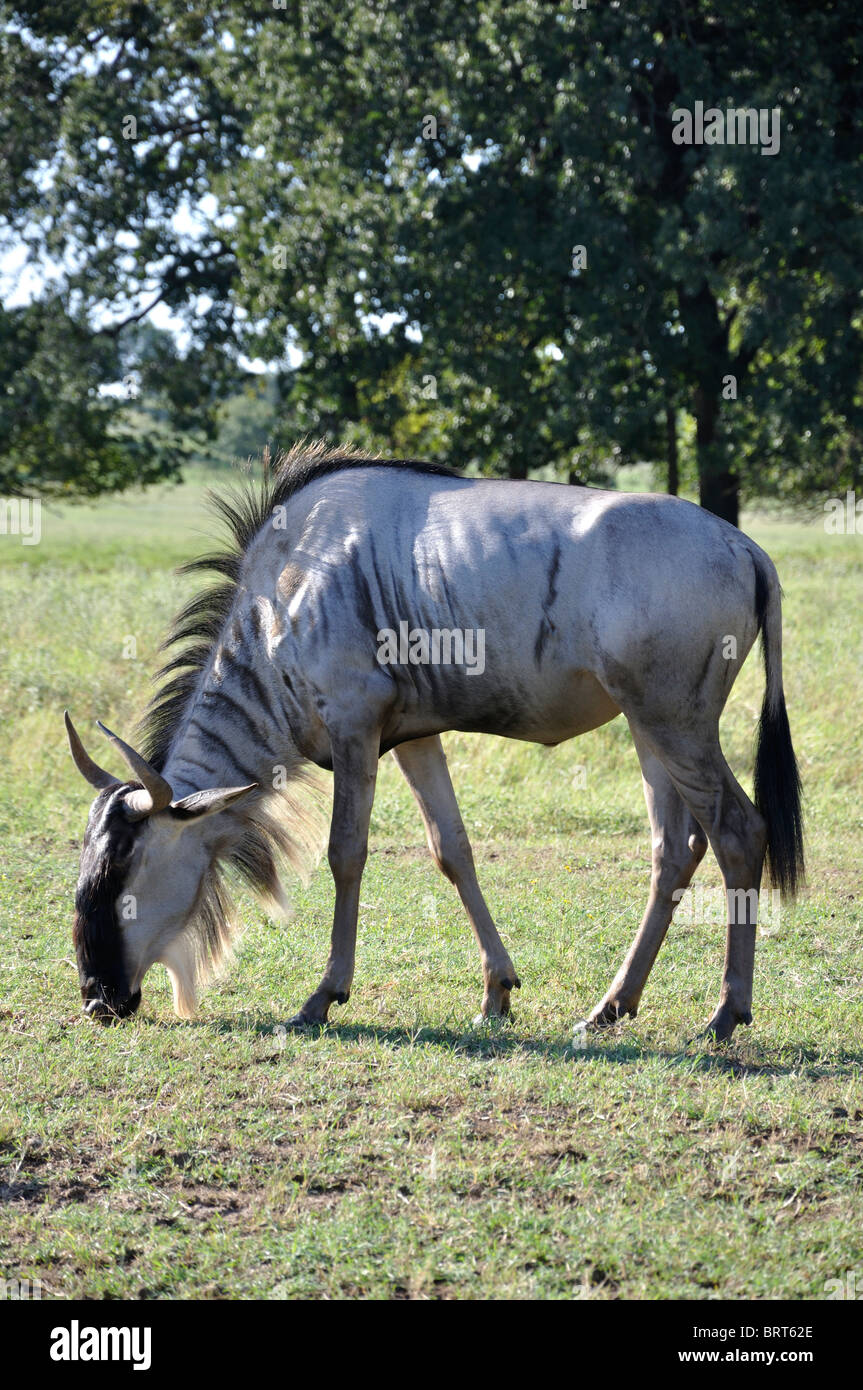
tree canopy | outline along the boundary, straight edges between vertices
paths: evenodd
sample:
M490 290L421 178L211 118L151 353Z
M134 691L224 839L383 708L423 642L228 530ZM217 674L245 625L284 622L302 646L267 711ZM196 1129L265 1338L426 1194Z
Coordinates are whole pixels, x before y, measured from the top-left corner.
M553 6L533 0L385 4L299 0L259 4L74 0L60 7L0 2L0 231L5 245L26 242L38 265L52 267L35 299L0 311L0 482L6 488L94 491L167 475L179 465L175 436L129 429L130 402L105 385L131 379L157 397L173 429L212 432L221 401L237 392L252 359L276 371L279 430L349 437L365 444L521 476L544 465L580 481L603 481L617 460L667 460L673 487L682 421L693 421L697 478L702 503L735 521L740 494L794 498L860 483L862 434L861 331L863 160L860 138L863 30L852 0L821 4L674 0ZM776 143L680 143L680 110L775 115ZM184 325L179 336L139 331L159 304Z

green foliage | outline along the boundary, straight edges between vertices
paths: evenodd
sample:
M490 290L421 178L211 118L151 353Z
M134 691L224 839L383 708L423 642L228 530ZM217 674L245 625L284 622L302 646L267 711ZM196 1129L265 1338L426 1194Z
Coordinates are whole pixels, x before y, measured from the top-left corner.
M665 457L665 410L692 417L702 501L733 516L738 492L794 497L860 483L863 430L860 315L863 173L854 129L861 98L863 38L850 1L804 10L740 0L720 12L665 4L550 6L534 0L371 6L362 1L201 5L194 0L61 6L7 0L0 12L7 21L0 155L8 167L0 218L64 268L56 293L68 318L123 334L157 302L182 318L188 335L158 384L175 428L213 437L218 402L237 390L244 355L274 364L280 380L274 434L327 433L521 476L537 467L598 481L622 464ZM780 110L781 149L768 157L753 145L677 145L671 113L695 104ZM51 372L60 393L79 365L60 355ZM91 393L82 396L81 414L107 410ZM736 377L736 399L722 392L726 376Z
M118 362L115 342L103 336L93 336L81 321L69 316L59 298L45 299L10 312L0 308L0 395L4 404L0 413L0 490L8 494L39 493L46 496L77 494L90 495L179 476L178 451L173 442L150 432L135 434L117 399L100 393L101 384L115 376Z
M278 400L277 380L267 374L247 379L240 389L220 405L216 425L215 452L219 460L228 464L239 461L257 460L267 447L272 453L288 439L277 440Z

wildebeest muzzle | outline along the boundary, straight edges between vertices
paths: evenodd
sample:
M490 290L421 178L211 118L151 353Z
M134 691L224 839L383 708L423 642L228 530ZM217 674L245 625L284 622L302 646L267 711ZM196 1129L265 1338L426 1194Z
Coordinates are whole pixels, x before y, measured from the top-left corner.
M123 991L119 991L94 980L89 980L82 988L83 1008L87 1017L104 1025L114 1023L135 1014L141 1002L141 994L140 989L128 995Z

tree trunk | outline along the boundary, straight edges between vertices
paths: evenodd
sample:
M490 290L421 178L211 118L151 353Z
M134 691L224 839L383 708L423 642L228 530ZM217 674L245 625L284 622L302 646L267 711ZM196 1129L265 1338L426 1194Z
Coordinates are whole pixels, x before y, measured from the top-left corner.
M717 396L697 386L695 393L696 449L699 478L699 499L702 507L736 526L739 522L739 481L736 474L729 468L726 453L718 437L717 424L719 401Z
M725 469L709 473L700 479L700 503L702 507L734 525L739 526L739 480L732 471Z
M676 409L672 402L668 401L666 405L666 433L667 455L667 490L670 495L678 496L679 484L677 426L677 416Z

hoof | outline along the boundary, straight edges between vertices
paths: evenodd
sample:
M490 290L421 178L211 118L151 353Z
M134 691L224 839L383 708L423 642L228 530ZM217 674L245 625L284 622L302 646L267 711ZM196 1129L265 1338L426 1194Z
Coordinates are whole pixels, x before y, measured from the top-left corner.
M747 1025L752 1023L752 1015L750 1011L739 1013L724 1005L718 1008L704 1029L699 1035L701 1039L719 1043L729 1041L732 1036L737 1025L741 1023Z
M491 978L486 978L484 982L484 995L481 1007L481 1015L485 1020L491 1017L511 1019L510 1000L511 989L521 989L521 981L514 971L499 979Z
M512 1013L508 1010L504 1014L498 1013L481 1013L475 1016L471 1023L474 1028L485 1027L489 1029L512 1025L514 1021Z
M296 1031L309 1030L313 1028L319 1028L327 1026L328 1022L326 1015L322 1017L310 1017L301 1012L296 1014L287 1020L285 1027Z
M499 1007L492 1007L487 1001L483 1001L481 1012L478 1017L482 1020L486 1022L496 1021L501 1022L513 1022L513 1017L508 996L501 1001Z
M585 1022L585 1026L589 1029L599 1030L614 1027L628 1016L637 1017L637 1006L628 1006L617 1001L608 1001L601 1004L594 1009Z

